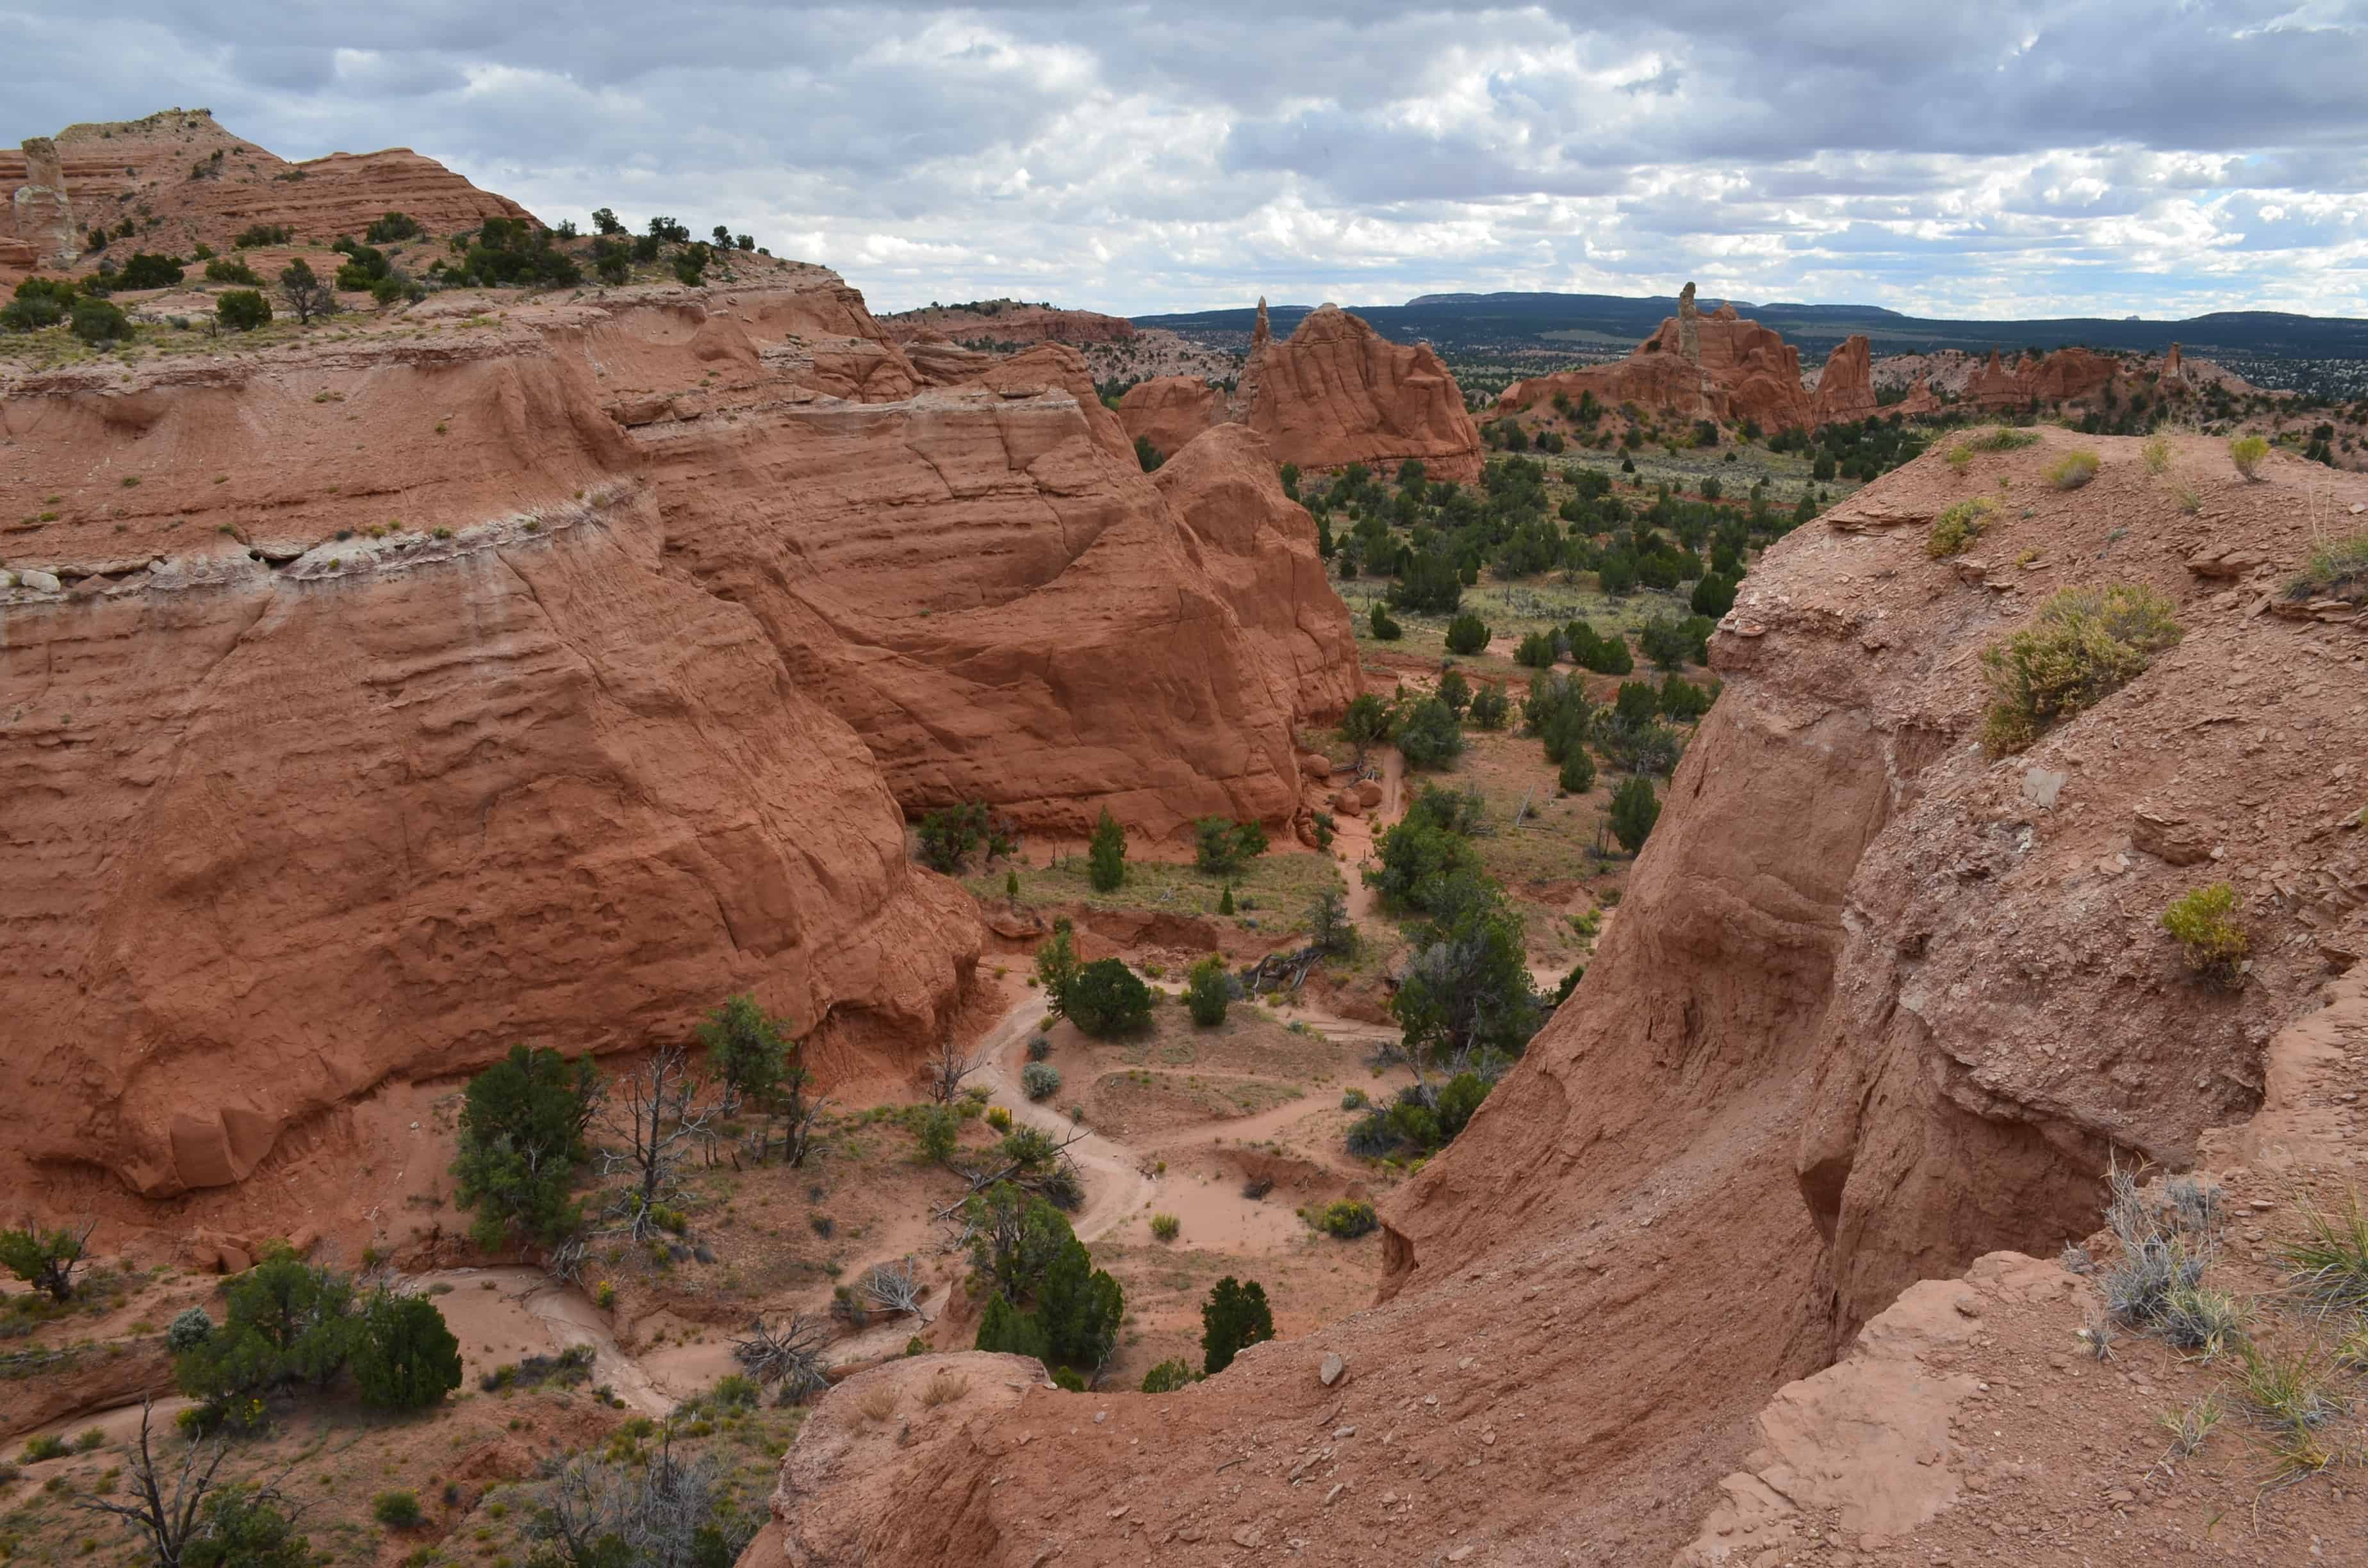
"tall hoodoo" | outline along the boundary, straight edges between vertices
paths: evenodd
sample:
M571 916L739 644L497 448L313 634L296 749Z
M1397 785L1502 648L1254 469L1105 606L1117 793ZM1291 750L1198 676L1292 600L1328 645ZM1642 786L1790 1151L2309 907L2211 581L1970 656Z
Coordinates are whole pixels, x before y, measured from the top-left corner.
M1240 384L1239 418L1268 439L1277 459L1307 469L1336 468L1353 462L1392 467L1409 459L1420 459L1433 476L1463 483L1478 479L1482 466L1482 441L1454 379L1427 344L1401 345L1383 337L1360 318L1328 302L1312 312L1282 342L1257 335ZM1258 333L1267 331L1262 305Z
M1699 328L1700 315L1696 297L1696 284L1690 280L1681 290L1679 300L1678 326L1678 353L1688 364L1700 367L1702 360Z
M46 137L28 138L22 145L26 172L24 183L14 191L11 205L14 234L31 249L36 262L59 267L72 263L79 250L62 159L53 140Z

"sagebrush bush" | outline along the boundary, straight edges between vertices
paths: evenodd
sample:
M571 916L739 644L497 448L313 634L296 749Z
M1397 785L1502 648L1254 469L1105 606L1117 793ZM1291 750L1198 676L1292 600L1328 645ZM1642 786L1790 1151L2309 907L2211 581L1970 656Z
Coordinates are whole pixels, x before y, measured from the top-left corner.
M1030 1099L1040 1101L1049 1097L1059 1090L1062 1080L1058 1070L1044 1062L1030 1062L1023 1067L1021 1074L1022 1088Z
M2234 915L2237 897L2231 884L2223 881L2194 890L2171 903L2160 916L2161 927L2182 945L2189 966L2200 975L2222 985L2235 984L2241 976L2241 966L2248 949L2248 937Z
M1953 503L1939 513L1926 541L1927 555L1941 560L1962 552L1982 535L1998 516L1998 505L1993 497L1982 495Z
M2052 487L2059 491L2069 491L2083 487L2097 476L2101 460L2094 450L2079 449L2063 454L2047 466L2044 475Z
M1952 444L1944 454L1944 460L1952 469L1961 476L1968 471L1975 455L1975 449L1967 441L1960 440Z
M1156 1212L1151 1216L1149 1226L1151 1233L1156 1239L1163 1243L1174 1242L1180 1233L1180 1220L1178 1216L1167 1212Z
M1377 1215L1371 1202L1341 1199L1325 1207L1315 1217L1316 1228L1338 1239L1353 1239L1367 1234L1378 1226Z
M2260 436L2242 436L2230 438L2228 450L2232 462L2241 475L2248 481L2258 479L2259 471L2270 449L2269 442Z
M2142 444L2140 452L2148 474L2159 475L2168 471L2170 460L2170 446L2167 437L2157 435L2147 437Z
M2099 588L2074 587L2060 591L2041 607L2032 626L1985 650L1981 657L1991 699L1985 716L1983 742L1993 756L2004 755L2026 748L2052 723L2090 707L2142 673L2156 654L2177 644L2182 634L2169 599L2153 589L2138 585L2112 585Z
M391 1528L408 1529L416 1528L422 1522L423 1513L416 1494L407 1489L380 1493L372 1500L372 1516L378 1522Z
M2041 437L2033 431L2001 426L1994 426L1974 435L1968 438L1975 450L2002 452L2028 447L2037 443Z
M2323 598L2341 598L2356 605L2368 601L2368 531L2313 546L2302 570L2286 585L2285 595L2290 600L2303 601Z

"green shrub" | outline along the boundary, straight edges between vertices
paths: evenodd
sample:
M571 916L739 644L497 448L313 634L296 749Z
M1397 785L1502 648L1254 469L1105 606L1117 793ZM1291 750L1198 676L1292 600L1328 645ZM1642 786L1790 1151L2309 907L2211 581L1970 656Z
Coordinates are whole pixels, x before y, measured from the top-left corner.
M1151 1217L1149 1223L1151 1233L1156 1239L1163 1243L1173 1243L1180 1233L1180 1220L1176 1214L1166 1212L1156 1212Z
M217 256L207 262L204 276L208 282L233 284L252 288L261 288L262 280L245 261L233 257Z
M38 1463L67 1456L71 1450L63 1437L53 1434L39 1434L28 1438L20 1457L22 1462L28 1464Z
M1981 657L1991 699L1986 713L1982 740L1994 756L2021 751L2055 722L2085 710L2141 674L2157 653L2177 644L2182 634L2169 599L2144 585L2116 585L2100 588L2066 588L2042 605L2033 625L1985 650Z
M1033 1101L1042 1101L1057 1092L1061 1085L1062 1078L1057 1069L1043 1062L1030 1062L1024 1066L1021 1073L1021 1085L1028 1098Z
M1485 650L1491 637L1490 628L1475 614L1466 611L1457 615L1449 624L1445 636L1445 646L1450 653L1465 655L1475 654Z
M1649 779L1640 775L1629 778L1621 784L1612 796L1608 815L1609 824L1616 838L1632 855L1639 853L1659 816L1660 805Z
M168 1349L176 1354L194 1348L204 1342L213 1332L214 1323L202 1306L191 1306L178 1312L169 1324L166 1336Z
M1964 552L1997 518L1998 505L1991 496L1982 495L1953 503L1939 513L1926 541L1927 555L1934 559L1942 559Z
M74 285L69 280L30 277L17 284L8 307L0 310L0 325L14 331L32 331L56 324L69 318L76 295Z
M1212 952L1197 960L1190 969L1183 1000L1195 1025L1205 1028L1213 1027L1224 1023L1232 996L1233 979L1223 956Z
M1047 1034L1039 1033L1032 1036L1028 1042L1026 1049L1027 1059L1030 1062L1043 1062L1050 1056L1052 1043Z
M289 244L291 238L291 231L284 225L256 223L243 230L233 238L233 246L240 248Z
M1083 965L1068 986L1064 1007L1068 1017L1084 1032L1099 1039L1138 1030L1148 1024L1153 1003L1150 991L1122 960L1111 957Z
M1088 853L1089 881L1094 890L1106 893L1115 891L1124 883L1126 848L1123 830L1105 806L1090 838Z
M1977 451L2001 452L2024 448L2036 444L2041 439L2037 432L2000 426L1991 427L1968 437L1969 444Z
M224 328L234 331L250 331L268 324L273 318L272 307L262 293L256 289L233 289L218 297L216 308L218 319Z
M2295 602L2335 597L2356 605L2368 601L2368 531L2313 546L2301 572L2285 585L2285 597Z
M452 1170L458 1206L476 1211L471 1235L484 1248L500 1247L510 1236L551 1245L573 1233L581 1221L580 1208L573 1195L575 1164L586 1156L584 1138L597 1103L598 1075L587 1058L568 1062L552 1050L520 1046L472 1079L465 1092Z
M1404 711L1395 728L1394 739L1408 767L1418 769L1442 769L1465 748L1460 722L1448 704L1435 695L1417 699Z
M2069 491L2082 487L2092 481L2099 471L2100 460L2098 454L2092 450L2082 449L2064 453L2045 468L2044 477L2052 487L2059 491Z
M184 277L184 266L178 257L153 253L138 252L131 256L111 280L111 286L118 289L137 290L167 287L181 282Z
M2182 945L2189 966L2201 976L2224 986L2237 983L2241 978L2241 966L2248 949L2248 937L2234 915L2238 897L2231 884L2222 881L2192 891L2171 903L2159 918L2162 928Z
M1244 1282L1226 1275L1215 1284L1202 1308L1203 1374L1212 1376L1230 1365L1242 1348L1275 1337L1271 1311L1261 1285L1255 1280Z
M1251 860L1264 854L1269 846L1263 825L1254 821L1236 821L1212 815L1194 822L1196 868L1204 874L1227 877L1237 875Z
M1326 1205L1315 1218L1316 1227L1327 1234L1342 1240L1360 1238L1377 1228L1378 1219L1372 1205L1369 1202L1343 1199Z
M424 1516L416 1494L406 1489L379 1493L372 1500L371 1510L373 1517L380 1523L391 1528L408 1529L417 1528L423 1521Z
M1559 655L1558 646L1553 632L1532 632L1525 635L1517 646L1514 654L1514 662L1524 666L1542 670L1553 666Z
M70 329L75 337L87 344L96 345L129 338L132 334L131 323L123 311L108 301L78 297L72 305Z
M1510 703L1502 687L1497 684L1484 682L1474 690L1467 714L1471 722L1483 730L1493 731L1501 729L1508 720Z
M1172 1358L1156 1364L1145 1373L1141 1384L1141 1392L1154 1394L1172 1392L1188 1386L1195 1380L1190 1364L1180 1358Z
M1595 788L1596 769L1591 756L1583 745L1571 747L1566 751L1558 774L1559 788L1566 794L1582 795Z
M373 245L392 244L421 236L424 231L418 222L399 211L386 211L381 218L370 223L365 233L365 239Z
M93 1426L85 1429L76 1436L74 1446L76 1453L88 1453L96 1451L105 1446L107 1437L103 1428Z
M2230 438L2228 449L2232 462L2242 476L2249 481L2258 479L2260 468L2270 451L2269 442L2260 436L2242 436Z
M1377 599L1371 608L1369 621L1372 635L1379 641L1398 641L1403 635L1402 625L1390 617L1384 605Z

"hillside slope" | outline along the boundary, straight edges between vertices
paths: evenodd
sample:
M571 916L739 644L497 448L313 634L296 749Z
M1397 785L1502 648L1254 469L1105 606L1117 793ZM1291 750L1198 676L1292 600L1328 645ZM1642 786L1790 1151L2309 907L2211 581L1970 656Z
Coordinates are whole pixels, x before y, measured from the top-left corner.
M1681 766L1614 926L1579 987L1461 1138L1383 1208L1391 1270L1381 1303L1304 1340L1254 1347L1220 1377L1171 1395L1078 1395L1015 1384L985 1410L875 1429L847 1415L871 1386L931 1376L926 1358L870 1373L827 1396L788 1460L758 1562L1398 1561L1652 1563L1688 1548L1762 1435L1755 1423L1771 1392L1827 1365L1907 1288L2001 1249L2044 1253L2094 1228L2114 1151L2189 1165L2211 1128L2242 1122L2262 1101L2262 1048L2368 940L2368 856L2360 831L2368 709L2357 699L2368 645L2357 606L2286 615L2276 591L2322 520L2368 504L2362 485L2281 460L2247 485L2213 442L2178 443L2168 477L2149 476L2135 441L2098 441L2101 477L2067 494L2040 477L2074 437L2053 431L2034 449L1985 458L1961 479L1935 456L1894 473L1772 549L1713 644L1725 690ZM1977 656L2062 585L2147 584L2173 600L2185 639L2136 679L2017 756L1990 759L1974 741L1984 697ZM2217 877L2239 889L2254 963L2239 991L2201 987L2156 922L2174 896ZM1941 507L1975 493L2009 498L1972 558L1931 560L1923 541Z

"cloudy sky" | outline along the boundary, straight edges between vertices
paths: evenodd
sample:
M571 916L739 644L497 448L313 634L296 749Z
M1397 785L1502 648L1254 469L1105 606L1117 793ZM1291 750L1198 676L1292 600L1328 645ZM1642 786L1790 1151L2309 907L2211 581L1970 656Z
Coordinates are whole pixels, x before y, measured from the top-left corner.
M210 107L227 128L290 158L409 144L554 221L600 206L754 232L775 251L836 267L883 310L1003 293L1132 313L1275 301L1394 303L1425 291L1520 289L1665 295L1691 277L1710 298L1871 302L1936 314L2175 314L2256 306L2368 316L2368 0L1920 5L1905 0L1662 0L1643 5L1471 7L1360 0L1042 1L959 9L888 0L843 5L431 0L114 3L101 27L71 6L0 0L12 60L0 141L172 107Z

